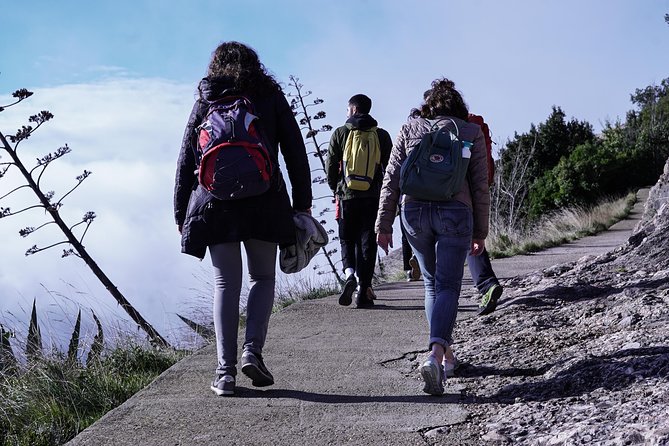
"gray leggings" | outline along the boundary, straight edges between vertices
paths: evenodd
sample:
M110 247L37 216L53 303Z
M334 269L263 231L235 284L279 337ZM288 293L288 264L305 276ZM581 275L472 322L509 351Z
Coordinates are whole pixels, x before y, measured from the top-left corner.
M227 374L235 377L236 373L239 320L239 306L242 283L242 265L241 244L243 242L247 257L250 285L247 304L246 334L243 348L257 354L261 353L265 342L269 319L272 311L274 299L277 244L258 240L246 240L248 241L217 244L209 247L214 273L214 285L213 316L216 338L218 365L216 373L220 375Z

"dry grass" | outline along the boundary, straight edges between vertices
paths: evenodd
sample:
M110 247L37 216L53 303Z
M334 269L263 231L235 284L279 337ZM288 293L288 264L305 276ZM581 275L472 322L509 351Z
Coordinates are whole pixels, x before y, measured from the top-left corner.
M498 258L539 251L587 236L596 234L605 230L628 215L636 201L636 194L630 194L624 198L605 200L592 208L576 207L564 209L547 216L531 227L524 230L507 230L503 232L497 228L492 228L486 244L491 255Z

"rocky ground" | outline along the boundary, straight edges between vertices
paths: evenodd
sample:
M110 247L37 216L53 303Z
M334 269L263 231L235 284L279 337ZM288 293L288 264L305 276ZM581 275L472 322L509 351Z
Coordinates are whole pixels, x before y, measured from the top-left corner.
M599 257L585 257L576 262L559 265L504 282L505 292L498 310L490 316L472 318L456 326L454 349L462 362L456 376L448 380L446 390L450 393L460 393L462 402L471 413L467 423L425 431L424 438L431 444L524 444L530 445L627 444L669 445L669 160L664 174L650 193L643 219L626 245ZM474 289L463 289L463 300L479 298ZM419 354L411 364L416 369L423 357Z

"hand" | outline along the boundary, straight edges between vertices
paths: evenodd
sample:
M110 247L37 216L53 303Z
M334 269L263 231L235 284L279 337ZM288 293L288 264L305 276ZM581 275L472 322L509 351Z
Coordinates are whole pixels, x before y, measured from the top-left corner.
M472 239L471 248L470 254L473 255L477 256L481 254L485 248L485 239Z
M389 247L392 248L393 246L392 234L377 233L377 243L380 248L388 255L389 251Z

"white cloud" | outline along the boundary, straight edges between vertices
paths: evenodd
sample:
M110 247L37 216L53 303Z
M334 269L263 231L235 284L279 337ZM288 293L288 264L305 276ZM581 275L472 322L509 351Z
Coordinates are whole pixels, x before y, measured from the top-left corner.
M56 116L20 145L21 159L29 165L37 158L67 143L73 152L49 165L42 180L43 190L54 190L57 198L73 187L84 169L93 172L63 203L60 213L68 224L78 223L86 211L94 211L97 217L85 236L84 245L95 261L139 312L162 333L171 333L173 327L182 326L173 313L187 314L206 305L210 286L208 258L201 262L194 258L180 253L180 239L173 219L172 202L176 161L185 125L193 103L195 86L177 84L157 79L114 80L38 90L28 101L1 113L0 128L8 133L26 123L27 116L46 108ZM18 312L27 318L33 297L41 308L64 299L101 312L124 316L110 295L81 260L75 257L60 258L66 244L25 258L24 252L33 245L46 246L64 239L55 225L50 225L24 238L18 236L19 228L37 226L48 219L40 209L27 213L0 220L0 236L3 240L0 258L0 293L3 297L0 313ZM28 189L1 202L15 210L35 201ZM21 182L15 174L0 180L0 196ZM310 270L294 278L299 281L311 274Z
M31 167L35 159L67 143L73 152L49 165L42 180L43 190L55 190L57 198L76 184L75 177L85 169L94 172L80 187L64 200L61 214L69 225L79 222L86 211L94 211L97 215L83 242L92 257L132 304L157 327L177 323L162 313L187 312L194 288L198 288L202 268L209 266L180 253L179 237L172 216L172 195L176 162L184 126L192 105L194 87L153 79L139 80L114 80L91 84L71 85L39 90L27 101L2 113L2 131L7 134L27 121L27 116L43 109L49 109L56 116L19 147L22 160ZM47 220L42 211L35 210L1 220L2 253L0 257L0 292L3 296L1 311L16 311L34 298L50 300L44 288L63 294L92 308L115 307L114 301L81 260L73 257L61 259L61 246L25 258L24 253L31 245L46 246L64 239L54 225L50 225L24 239L18 236L18 230L26 226L37 226ZM15 211L35 201L28 189L4 199L2 205ZM0 197L21 180L14 174L0 181Z

